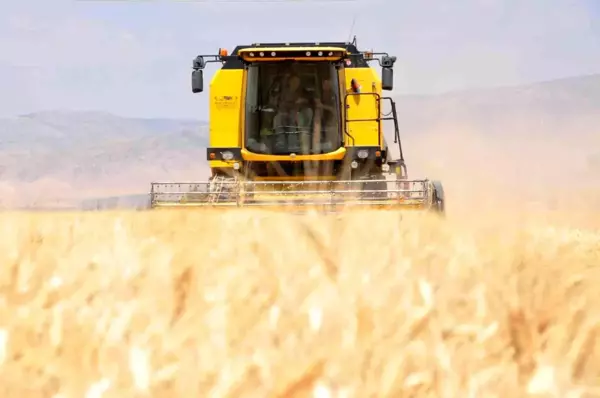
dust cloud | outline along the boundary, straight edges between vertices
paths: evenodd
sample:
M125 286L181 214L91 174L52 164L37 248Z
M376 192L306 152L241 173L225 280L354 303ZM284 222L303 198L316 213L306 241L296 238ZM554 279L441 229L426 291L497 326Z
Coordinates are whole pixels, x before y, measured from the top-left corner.
M595 126L572 125L562 134L550 134L542 128L533 128L516 123L514 128L500 133L486 134L464 125L443 125L422 134L414 134L404 139L405 154L411 178L425 177L441 180L444 185L449 215L465 220L478 217L478 213L499 217L514 216L518 218L542 212L566 220L584 222L587 214L600 207L600 170L595 170L590 164L590 159L599 151L600 137Z

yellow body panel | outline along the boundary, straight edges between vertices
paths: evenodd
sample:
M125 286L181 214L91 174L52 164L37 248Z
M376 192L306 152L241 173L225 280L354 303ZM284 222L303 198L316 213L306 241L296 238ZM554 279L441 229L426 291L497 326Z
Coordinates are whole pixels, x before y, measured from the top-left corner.
M241 149L242 158L246 161L258 161L265 162L288 161L294 162L295 161L315 161L322 160L326 161L331 160L342 160L346 153L346 149L342 147L333 152L316 155L298 155L293 157L291 156L269 155L252 153L245 149Z
M243 122L242 118L244 99L243 89L244 69L221 69L216 71L209 88L210 115L209 126L209 147L222 147L229 148L242 146L241 128ZM210 161L212 166L214 161Z
M233 163L234 165L235 161L213 160L210 160L208 161L210 169L211 168L233 168Z
M347 126L348 132L355 140L345 135L345 141L348 146L383 146L383 127L376 120L380 116L377 100L381 95L381 80L372 67L367 67L363 68L345 68L343 74L345 75L339 80L345 82L346 94L350 94L347 99ZM360 85L360 95L356 95L352 94L351 83L354 78ZM373 119L370 121L350 121L357 119ZM378 135L379 126L381 126L381 135Z

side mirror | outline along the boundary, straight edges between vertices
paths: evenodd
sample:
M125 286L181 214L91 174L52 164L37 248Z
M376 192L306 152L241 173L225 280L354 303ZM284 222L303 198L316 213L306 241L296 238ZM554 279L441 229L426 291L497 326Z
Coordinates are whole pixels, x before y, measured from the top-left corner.
M383 67L382 70L382 90L390 91L393 90L393 83L394 85L393 76L393 69L390 67Z
M192 92L195 93L199 93L203 91L203 70L199 69L192 71Z

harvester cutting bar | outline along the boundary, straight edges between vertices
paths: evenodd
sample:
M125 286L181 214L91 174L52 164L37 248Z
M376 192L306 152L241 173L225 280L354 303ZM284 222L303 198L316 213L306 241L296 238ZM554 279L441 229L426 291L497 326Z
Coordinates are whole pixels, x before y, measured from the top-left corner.
M151 207L260 207L273 208L280 207L284 209L316 207L325 210L338 210L343 207L360 207L386 209L395 208L410 208L421 209L430 207L432 203L432 186L428 180L354 180L350 181L219 181L218 186L211 182L201 183L152 183Z

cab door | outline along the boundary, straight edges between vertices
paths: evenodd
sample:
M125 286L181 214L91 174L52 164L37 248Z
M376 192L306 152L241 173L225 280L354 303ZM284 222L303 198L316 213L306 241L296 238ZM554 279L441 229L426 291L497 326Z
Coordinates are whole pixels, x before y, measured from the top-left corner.
M341 80L345 83L342 103L344 107L344 122L343 127L345 134L345 140L348 146L366 146L371 147L380 146L380 97L377 91L377 83L373 78L373 70L369 67L365 67L355 68L349 67L344 69L344 80Z

